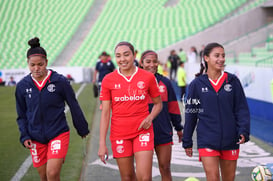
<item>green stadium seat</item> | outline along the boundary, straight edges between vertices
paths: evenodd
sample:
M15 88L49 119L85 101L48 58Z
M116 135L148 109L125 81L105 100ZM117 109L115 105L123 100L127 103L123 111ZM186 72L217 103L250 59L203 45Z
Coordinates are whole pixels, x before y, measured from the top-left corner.
M194 1L181 0L176 6L164 8L164 5L168 0L138 0L134 1L108 0L100 16L87 36L84 42L68 64L70 66L77 64L80 66L84 63L78 64L80 57L83 53L89 61L85 63L85 65L94 66L100 52L105 51L112 52L116 43L123 40L129 41L135 45L137 49L141 52L147 49L151 49L158 50L200 31L215 23L227 14L245 2L246 1L234 0L235 3L231 3L224 0L219 0L216 4L214 0L209 0L205 2L201 0L192 0ZM224 12L219 15L219 9ZM215 8L205 8L215 6ZM88 54L91 49L92 53ZM134 12L130 10L134 8Z
M201 0L180 0L175 7L163 7L167 0L136 0L132 1L116 0L108 0L100 16L95 23L81 46L69 62L68 66L94 66L99 55L103 50L112 53L116 43L123 40L129 41L134 44L140 53L147 49L159 50L196 33L216 23L229 13L247 1L245 0L235 0L231 1L221 0L209 0L205 1ZM5 49L2 53L4 59L1 60L0 69L3 65L7 67L26 67L25 59L25 54L28 47L26 43L28 39L37 36L41 39L41 44L48 52L49 65L51 65L62 50L67 44L84 18L93 2L93 0L84 0L80 1L74 0L69 1L65 0L24 1L16 0L11 1L0 1L0 14L1 25L0 34L0 41ZM11 65L1 62L7 59L14 59L15 64ZM18 49L17 53L11 53L11 49ZM35 7L36 11L31 10Z
M11 1L1 1L0 12L1 27L0 32L0 41L4 48L1 52L4 58L0 60L1 64L0 68L25 68L28 64L20 62L26 59L25 55L28 48L27 41L37 35L41 40L41 44L48 52L49 65L53 63L55 59L68 42L88 11L94 0L81 0L83 1L72 0L68 1L64 0L54 1L56 0L28 1L13 0ZM8 60L14 60L13 63L1 63Z
M272 51L273 49L273 40L272 42L268 42L266 43L266 47L268 51Z

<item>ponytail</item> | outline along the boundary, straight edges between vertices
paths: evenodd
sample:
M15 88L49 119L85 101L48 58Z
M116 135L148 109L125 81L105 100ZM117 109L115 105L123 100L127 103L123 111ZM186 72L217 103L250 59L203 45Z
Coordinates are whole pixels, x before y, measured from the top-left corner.
M207 63L204 59L204 57L202 57L200 65L200 69L199 73L196 73L195 76L197 77L203 74L204 73L206 73L208 69L208 67Z
M206 73L208 69L208 65L206 61L205 60L205 56L207 56L208 57L212 50L217 47L220 47L224 49L224 48L221 44L217 43L209 43L204 49L200 65L200 72L194 75L197 77L203 74L204 73Z

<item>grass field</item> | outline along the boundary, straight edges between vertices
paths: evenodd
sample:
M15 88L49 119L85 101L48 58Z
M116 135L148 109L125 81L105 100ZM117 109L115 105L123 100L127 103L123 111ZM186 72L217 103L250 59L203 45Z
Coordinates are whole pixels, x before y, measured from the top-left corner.
M14 98L15 87L0 87L0 153L1 157L0 162L0 180L10 180L14 175L20 166L29 155L29 151L22 146L19 141L19 132L18 127L16 121L17 113L16 115L15 96ZM72 181L79 180L80 174L84 159L85 146L86 140L82 140L81 137L77 135L76 131L72 124L70 112L68 110L67 117L68 121L71 129L70 142L69 148L65 163L62 170L61 176L61 180ZM89 128L91 127L91 123L93 119L94 110L97 102L93 96L92 85L88 83L78 98L79 103L84 113L89 124ZM31 166L24 178L21 180L28 181L35 181L40 180L37 171ZM75 93L82 84L74 84L73 86Z

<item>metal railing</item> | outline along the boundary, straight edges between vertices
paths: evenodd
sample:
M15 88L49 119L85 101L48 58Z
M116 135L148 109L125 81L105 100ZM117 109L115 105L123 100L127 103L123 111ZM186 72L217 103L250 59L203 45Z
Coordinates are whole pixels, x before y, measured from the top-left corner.
M273 54L272 56L261 59L256 61L255 64L256 67L260 66L269 67L273 67Z

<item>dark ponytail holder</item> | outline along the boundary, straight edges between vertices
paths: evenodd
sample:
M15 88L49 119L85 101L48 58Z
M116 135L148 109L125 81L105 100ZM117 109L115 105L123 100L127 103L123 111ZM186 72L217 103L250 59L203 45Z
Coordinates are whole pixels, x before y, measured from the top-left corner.
M197 77L201 75L205 72L207 72L207 64L204 59L204 57L202 57L200 65L200 69L199 73L195 74L196 78Z

